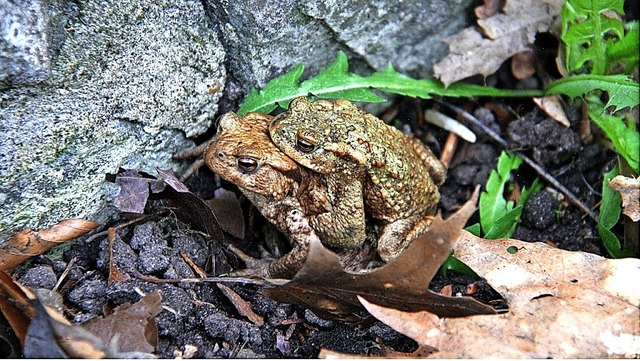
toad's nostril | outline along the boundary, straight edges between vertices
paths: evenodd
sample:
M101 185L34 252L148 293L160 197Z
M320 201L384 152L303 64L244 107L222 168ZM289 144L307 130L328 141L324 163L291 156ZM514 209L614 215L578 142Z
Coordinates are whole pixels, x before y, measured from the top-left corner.
M218 152L217 155L219 158L222 158L226 155L222 152Z

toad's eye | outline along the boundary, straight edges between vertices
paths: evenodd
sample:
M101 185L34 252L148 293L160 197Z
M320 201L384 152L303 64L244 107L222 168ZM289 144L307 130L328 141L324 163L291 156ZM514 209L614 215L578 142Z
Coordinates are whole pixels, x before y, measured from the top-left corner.
M242 157L237 160L238 169L242 172L246 174L248 174L252 173L256 171L258 167L258 162L254 159L250 157Z
M296 148L302 152L304 153L308 153L312 152L315 148L315 144L311 141L307 139L299 137L298 136L296 143Z

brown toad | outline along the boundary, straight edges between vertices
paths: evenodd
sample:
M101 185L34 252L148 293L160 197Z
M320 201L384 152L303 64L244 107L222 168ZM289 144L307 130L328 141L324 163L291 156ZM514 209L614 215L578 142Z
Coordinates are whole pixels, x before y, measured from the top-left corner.
M382 223L383 227L379 235L377 249L381 257L387 261L399 254L413 239L428 227L439 200L438 186L444 181L446 170L432 152L417 139L405 134L345 100L333 102L322 100L311 103L304 96L291 102L289 111L276 116L270 126L270 135L273 142L286 154L301 165L326 176L328 184L342 188L333 192L341 194L359 207L363 206L368 215ZM363 240L355 238L342 247L355 247Z
M354 208L348 199L341 199L342 188L327 183L325 176L301 167L288 157L271 142L268 132L268 126L272 119L269 115L251 113L241 117L233 113L227 113L220 118L217 133L208 147L204 156L205 163L217 174L238 186L245 195L271 223L288 236L292 242L293 248L290 252L271 264L249 265L256 268L256 274L267 277L283 277L292 276L305 260L308 250L308 233L300 233L287 219L292 213L299 212L310 225L324 244L330 246L343 244L347 240L353 238L365 238L364 219L364 212L362 208ZM351 227L353 220L359 227Z

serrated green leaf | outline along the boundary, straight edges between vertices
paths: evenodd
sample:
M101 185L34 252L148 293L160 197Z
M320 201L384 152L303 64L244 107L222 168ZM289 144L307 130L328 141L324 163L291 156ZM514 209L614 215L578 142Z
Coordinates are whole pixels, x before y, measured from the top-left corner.
M612 170L604 174L602 186L602 202L600 208L600 213L598 219L599 224L608 229L612 228L619 220L621 212L621 196L618 192L608 187L609 182L616 176L620 174L617 165Z
M609 182L619 173L618 167L616 166L609 172L604 174L602 186L602 201L600 207L600 211L598 219L598 230L599 234L602 239L604 247L611 256L615 258L619 258L623 256L621 249L621 245L619 240L611 230L611 228L617 224L619 220L621 212L621 197L619 193L608 187Z
M377 95L370 89L371 85L367 78L348 72L348 60L345 52L340 52L334 62L327 68L314 77L303 82L300 87L305 93L328 98L340 98L349 99L353 101L376 102L384 101L385 99Z
M440 273L446 276L448 271L452 271L456 272L460 274L467 275L473 277L479 277L471 268L461 261L454 257L452 253L445 261L440 268Z
M518 200L518 205L522 205L524 206L531 196L538 192L542 189L542 183L539 178L536 178L529 188L525 187L524 186L522 190L520 196Z
M485 234L484 238L489 239L508 238L512 236L514 232L521 214L523 206L517 206L503 215L494 222L489 230Z
M623 118L615 115L606 114L603 106L597 97L590 97L588 113L591 120L599 126L611 140L618 154L624 158L635 173L639 173L640 149L640 134L637 129L633 120L631 120L627 123L624 122Z
M608 9L616 12L620 14L624 14L624 0L570 0L571 3L575 10L578 15L585 16L596 14L603 11Z
M278 103L284 101L293 100L281 95L295 93L298 87L299 80L304 70L304 65L300 64L290 72L279 77L275 78L268 83L263 90L259 91L252 89L240 108L237 113L241 115L251 112L256 112L269 113L275 109Z
M607 47L607 56L609 59L609 68L613 68L619 64L625 64L625 73L629 73L633 69L638 66L640 55L640 48L638 45L640 41L640 35L639 22L636 21L631 23L626 24L628 31L627 33L620 41L614 42Z
M480 220L481 227L485 235L498 220L513 209L513 201L507 202L503 196L504 187L510 177L511 171L517 169L522 162L522 159L516 155L505 151L503 151L499 157L497 167L491 172L484 191L480 196L479 204Z
M569 27L566 36L562 39L566 42L571 42L581 44L586 43L597 35L594 32L594 26L593 21L585 21L585 22L574 24L573 26Z
M606 18L602 17L600 26L601 36L605 36L607 32L612 32L616 34L619 39L622 39L624 35L624 28L622 23L619 19L614 19Z
M610 10L623 14L623 1L617 0L566 0L561 11L562 25L561 38L565 44L566 48L565 66L570 73L579 72L585 64L589 64L591 74L604 75L606 70L610 68L607 56L607 40L613 32L620 40L624 35L623 23L618 19L603 16L605 11Z
M434 95L457 97L482 96L520 97L531 96L542 96L544 92L537 90L503 90L495 88L468 84L453 84L447 87L437 80L431 79L415 79L396 72L390 64L382 72L377 72L368 77L364 77L348 72L348 60L344 53L340 52L334 62L326 69L317 75L299 83L300 77L304 68L301 64L292 71L272 80L260 91L253 89L238 111L241 115L250 112L256 112L269 113L279 106L286 108L292 100L298 97L312 95L325 98L337 98L363 102L380 102L386 100L375 93L372 89L407 96L427 99Z
M475 224L469 226L464 229L478 237L480 237L481 233L481 228L479 223L475 223Z
M597 75L583 74L565 77L552 82L545 90L545 94L549 95L562 94L566 95L572 98L584 96L586 94L595 90L601 90L609 92L609 101L605 107L614 106L614 111L628 107L632 107L638 104L640 95L640 86L638 83L631 81L629 77L625 75Z

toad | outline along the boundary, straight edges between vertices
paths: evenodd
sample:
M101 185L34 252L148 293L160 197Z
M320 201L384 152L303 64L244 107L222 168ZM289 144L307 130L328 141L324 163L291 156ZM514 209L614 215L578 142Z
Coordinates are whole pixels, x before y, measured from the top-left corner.
M313 237L318 237L326 246L338 246L346 243L351 238L365 239L364 210L352 204L351 199L343 197L344 188L331 184L332 178L328 183L325 176L301 167L276 147L269 138L268 127L273 117L257 113L251 113L241 117L233 113L227 113L220 118L216 134L205 152L204 161L219 176L237 186L268 221L272 223L291 240L293 250L272 263L253 262L247 257L242 257L250 268L244 275L256 275L266 277L292 277L305 260L309 249L308 240L310 235L287 222L287 215L298 212L312 228L314 232Z
M341 194L343 199L354 204L354 209L364 208L370 217L379 221L382 227L377 242L377 250L383 260L388 261L393 258L429 226L439 200L438 186L444 182L446 169L429 149L417 139L405 134L345 100L332 101L320 100L311 103L305 96L292 101L289 110L275 117L269 127L271 139L275 145L298 164L325 176L328 184L340 188L332 191ZM357 247L362 239L350 238L341 247ZM365 227L354 223L353 227Z

